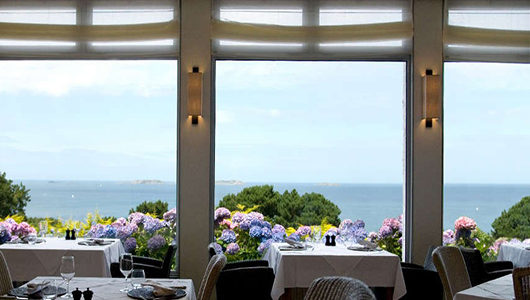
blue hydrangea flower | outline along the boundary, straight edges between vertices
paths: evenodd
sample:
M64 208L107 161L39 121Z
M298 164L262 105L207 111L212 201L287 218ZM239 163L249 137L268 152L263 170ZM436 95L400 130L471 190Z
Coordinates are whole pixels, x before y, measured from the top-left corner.
M246 214L240 212L236 212L232 217L232 222L235 223L240 223L244 221L246 216Z
M233 231L229 229L224 229L226 230L223 230L222 234L220 238L220 239L226 243L232 243L236 241L236 233Z
M148 249L152 251L158 250L166 245L166 241L165 238L160 235L156 235L154 236L148 240L147 245Z
M261 237L262 233L261 227L259 226L253 226L250 228L249 235L252 237L257 238Z
M267 221L263 221L262 223L262 227L269 228L267 229L272 229L272 227L271 223Z
M229 243L226 249L226 253L232 255L237 254L239 252L240 248L238 244L236 243Z
M116 236L116 228L114 226L110 225L106 225L104 228L103 233L103 237L106 238L115 238Z
M251 227L257 226L258 227L262 227L263 225L263 221L262 221L258 219L253 219L250 221Z
M223 253L223 250L221 245L217 243L214 243L214 247L215 251L216 254L220 254Z
M251 228L251 224L250 220L246 219L239 224L239 228L245 231L249 230Z
M271 233L272 231L272 239L276 242L280 242L284 240L286 233L285 234L285 229L282 225L278 224L277 224L272 228Z
M215 223L219 223L225 219L230 218L231 214L231 213L228 209L223 207L220 207L215 210L214 215Z
M263 227L261 230L261 234L262 238L266 239L270 239L272 237L272 233L271 229L267 228L268 227Z
M11 240L11 235L8 229L4 226L0 225L0 244L4 244L6 242Z
M288 239L295 241L300 241L300 236L296 233L292 233L292 234L288 236Z

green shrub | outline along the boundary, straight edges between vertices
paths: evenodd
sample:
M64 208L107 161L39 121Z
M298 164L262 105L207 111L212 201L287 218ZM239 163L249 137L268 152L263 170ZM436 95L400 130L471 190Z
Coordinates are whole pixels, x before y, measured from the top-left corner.
M145 201L141 203L135 208L130 209L129 214L133 213L134 212L148 213L153 216L155 216L160 219L164 218L163 217L163 214L169 210L168 207L168 203L164 202L160 200L155 201L157 202L149 201Z
M528 196L523 198L517 203L507 210L509 211L504 210L498 218L496 218L492 224L493 232L493 236L496 238L503 237L516 238L523 240L530 237L530 196Z
M0 173L0 217L3 218L10 215L25 215L25 207L31 199L29 194L30 190L25 188L25 187L22 183L18 184L13 184L13 181L6 178L6 173Z
M283 194L275 191L273 185L264 185L245 188L237 194L231 194L224 196L217 207L225 207L232 211L238 210L242 207L256 208L269 220L273 223L281 224L287 227L297 227L300 225L319 225L324 220L333 225L338 226L340 222L339 216L341 212L337 205L336 205L322 195L317 193L307 193L300 196L295 188L290 192L286 190Z

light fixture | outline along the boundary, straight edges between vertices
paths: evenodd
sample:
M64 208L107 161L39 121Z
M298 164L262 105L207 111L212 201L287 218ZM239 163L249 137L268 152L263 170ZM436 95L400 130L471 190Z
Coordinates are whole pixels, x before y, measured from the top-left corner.
M198 119L202 112L202 86L203 88L202 79L202 73L200 72L198 67L193 67L193 71L188 74L188 113L192 119L192 124L198 124Z
M433 75L433 70L427 69L425 74L423 77L422 87L423 107L423 117L426 123L426 127L432 127L433 120L440 118L441 106L441 79L440 75Z

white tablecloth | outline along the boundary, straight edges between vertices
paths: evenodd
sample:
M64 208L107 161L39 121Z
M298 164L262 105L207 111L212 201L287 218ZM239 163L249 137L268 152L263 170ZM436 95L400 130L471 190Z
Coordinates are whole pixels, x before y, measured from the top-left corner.
M110 264L113 262L118 262L120 254L124 252L122 244L119 240L112 240L113 244L102 246L82 246L77 243L83 239L71 240L67 240L60 238L46 238L46 242L34 245L24 244L4 244L0 246L0 250L4 255L11 274L12 280L17 281L28 281L38 276L58 276L61 262L61 257L67 255L71 255L75 257L75 266L76 276L87 277L110 277Z
M77 288L80 290L86 290L87 287L94 292L93 300L130 299L125 293L118 291L126 286L123 278L91 278L87 277L83 278L75 277L70 282L70 286L71 292ZM167 286L185 286L185 290L187 294L182 300L196 300L196 297L192 280L188 279L150 279ZM59 277L37 277L30 282L33 283L40 283L44 281L61 280Z
M454 300L480 300L493 299L497 300L501 299L506 300L511 300L515 299L514 292L512 275L510 274L505 276L495 279L465 290L458 293L454 296Z
M497 260L510 261L514 263L514 267L526 267L530 266L530 250L524 249L530 245L522 244L501 244Z
M344 276L358 279L372 287L394 287L393 299L398 299L407 293L399 259L398 256L385 251L368 252L352 251L341 245L331 247L316 243L314 250L298 251L280 251L278 246L288 244L273 244L265 254L264 258L274 270L275 278L271 294L273 299L278 299L284 292L286 288L308 288L314 279L325 276Z

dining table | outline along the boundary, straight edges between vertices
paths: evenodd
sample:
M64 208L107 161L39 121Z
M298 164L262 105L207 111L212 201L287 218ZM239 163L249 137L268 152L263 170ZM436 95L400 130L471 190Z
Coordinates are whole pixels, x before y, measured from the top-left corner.
M500 247L497 259L499 261L511 261L514 265L515 268L527 267L530 266L530 245L525 243L505 243L500 245Z
M70 282L70 287L71 291L77 288L81 291L86 291L87 288L93 292L93 300L132 299L124 292L120 292L120 290L128 286L130 282L126 283L124 278L85 277L74 277ZM167 287L172 287L184 290L186 294L181 300L196 300L196 295L192 279L148 279L150 280ZM65 288L65 286L61 277L40 276L31 280L28 284L55 283L62 283L61 287Z
M74 256L76 275L84 277L111 277L110 270L111 263L115 262L119 262L120 255L125 252L122 244L119 239L104 239L103 245L98 244L90 245L82 245L87 239L66 240L63 238L51 237L43 238L43 242L35 244L11 243L7 243L0 245L0 251L4 256L10 272L13 281L26 282L38 276L58 276L61 263L62 256Z
M282 243L273 243L264 255L263 259L268 261L275 274L271 295L274 300L278 299L290 288L308 288L315 279L325 276L342 276L354 278L362 281L370 287L378 287L389 288L392 293L390 298L399 299L407 293L400 263L400 258L396 255L383 250L379 251L367 251L349 250L345 245L327 246L321 243L312 243L304 250L285 250L288 244Z
M512 273L504 276L481 284L459 292L454 296L453 300L511 300L515 299L515 293L514 291Z

